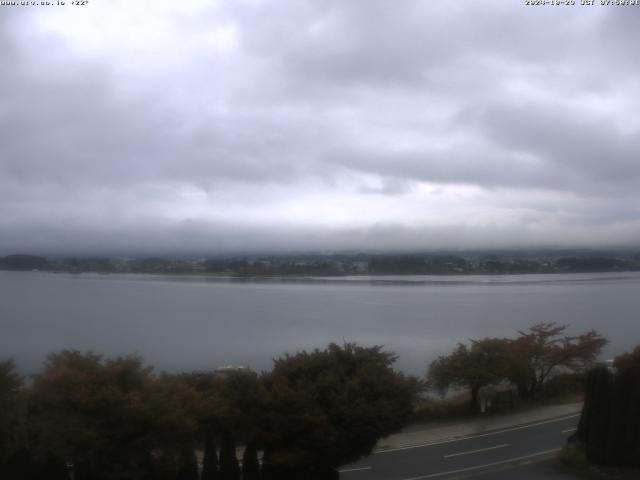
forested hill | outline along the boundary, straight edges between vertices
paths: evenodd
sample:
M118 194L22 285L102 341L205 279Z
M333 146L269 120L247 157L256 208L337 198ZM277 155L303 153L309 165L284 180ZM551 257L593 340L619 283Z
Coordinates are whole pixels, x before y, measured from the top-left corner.
M563 251L554 253L545 252L529 253L525 252L485 253L474 252L450 254L419 253L403 254L311 254L289 255L244 255L191 258L135 257L48 258L34 255L10 255L0 259L0 269L25 271L40 270L59 272L72 272L178 274L256 276L310 276L365 275L480 274L570 273L587 272L616 272L640 270L640 252L624 252L620 253L604 252Z

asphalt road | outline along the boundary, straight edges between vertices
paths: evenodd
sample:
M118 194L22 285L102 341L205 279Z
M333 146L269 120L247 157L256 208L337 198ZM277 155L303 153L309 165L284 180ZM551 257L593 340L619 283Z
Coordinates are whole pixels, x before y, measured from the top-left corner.
M567 438L575 429L579 417L577 414L451 440L419 445L410 445L399 448L378 452L356 463L343 467L340 471L340 480L424 480L433 479L442 480L469 477L496 480L511 478L526 479L569 478L555 471L552 463L548 462L566 442Z

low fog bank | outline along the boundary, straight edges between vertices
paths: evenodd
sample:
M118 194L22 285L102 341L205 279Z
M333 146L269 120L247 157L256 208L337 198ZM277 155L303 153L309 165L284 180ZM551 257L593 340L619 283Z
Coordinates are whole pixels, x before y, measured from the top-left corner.
M401 225L379 225L367 228L336 228L276 226L245 226L238 224L201 224L197 222L182 222L168 227L153 223L128 227L104 225L89 227L82 225L17 226L0 229L0 255L27 253L49 256L131 255L136 256L201 256L239 254L289 254L351 252L475 251L480 250L547 251L568 249L625 250L639 249L640 228L573 228L562 226L546 229L534 226L519 228L443 226L439 227L413 227Z

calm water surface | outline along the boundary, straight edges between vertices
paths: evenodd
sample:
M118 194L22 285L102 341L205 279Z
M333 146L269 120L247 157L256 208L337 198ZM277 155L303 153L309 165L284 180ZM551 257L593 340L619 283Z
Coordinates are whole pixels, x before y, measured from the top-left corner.
M247 365L257 369L269 368L272 358L287 352L324 346L329 342L356 341L361 344L382 344L399 355L397 366L407 372L422 374L428 361L452 348L459 341L485 336L513 336L519 330L540 321L556 321L569 324L574 334L595 328L612 341L604 355L611 356L640 344L640 273L548 275L352 277L254 281L196 278L179 278L139 275L55 274L31 272L0 272L0 358L13 357L24 372L37 372L47 353L66 348L89 349L108 354L139 353L159 369L174 370L211 368L228 364Z

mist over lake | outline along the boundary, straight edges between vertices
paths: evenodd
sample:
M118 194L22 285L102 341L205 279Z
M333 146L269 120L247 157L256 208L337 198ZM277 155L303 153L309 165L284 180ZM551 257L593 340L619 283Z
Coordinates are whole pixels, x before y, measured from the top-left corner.
M381 344L398 355L397 367L409 373L423 374L427 364L435 356L449 351L457 342L485 336L510 336L539 321L553 321L569 324L571 335L595 329L611 341L604 353L605 359L634 347L640 340L640 273L622 273L484 276L392 276L262 280L135 275L55 274L36 272L0 272L0 358L13 357L24 373L38 372L47 354L64 348L89 349L108 355L138 353L158 369L172 371L213 368L224 365L245 365L258 370L269 368L273 358L288 352L325 346L328 342L354 341L364 345Z

